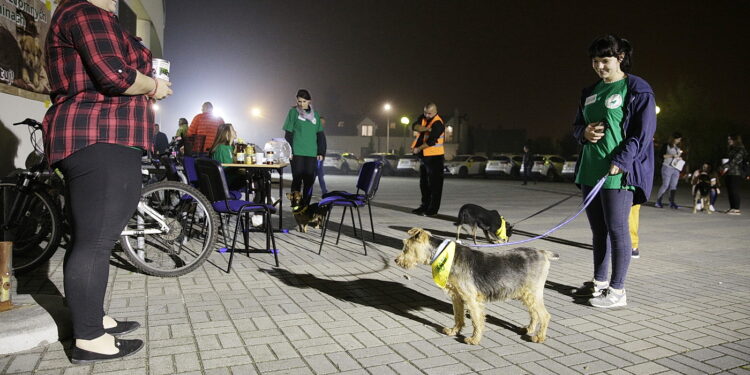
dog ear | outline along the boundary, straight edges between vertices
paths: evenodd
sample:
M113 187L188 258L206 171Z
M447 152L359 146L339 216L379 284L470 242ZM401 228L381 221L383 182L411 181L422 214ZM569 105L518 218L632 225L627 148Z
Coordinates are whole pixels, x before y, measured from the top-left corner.
M286 197L291 200L292 198L292 193L286 193Z
M407 233L412 236L415 240L421 242L425 242L429 241L431 234L430 232L425 230L421 228L411 228Z
M417 234L423 230L424 229L413 227L407 231L407 234L413 237L417 235Z

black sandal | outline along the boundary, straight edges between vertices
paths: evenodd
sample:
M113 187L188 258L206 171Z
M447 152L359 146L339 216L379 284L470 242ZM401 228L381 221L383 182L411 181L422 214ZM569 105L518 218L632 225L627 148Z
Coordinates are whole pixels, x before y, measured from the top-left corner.
M108 328L104 329L105 333L115 336L125 335L126 334L134 331L140 328L140 324L135 321L122 321L122 322L115 320L117 324L115 327Z
M115 354L104 354L93 352L78 348L77 346L73 346L71 358L71 362L76 365L88 364L97 362L117 359L129 356L139 351L144 345L143 341L138 339L128 340L122 340L115 338L115 345L119 350L119 352Z

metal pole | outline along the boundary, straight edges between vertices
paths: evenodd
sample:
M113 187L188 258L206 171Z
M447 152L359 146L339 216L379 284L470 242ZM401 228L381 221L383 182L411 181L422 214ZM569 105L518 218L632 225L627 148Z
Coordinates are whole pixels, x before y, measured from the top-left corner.
M390 150L389 145L389 131L390 127L389 122L389 113L387 113L386 118L386 126L387 130L386 143L386 152L387 154Z

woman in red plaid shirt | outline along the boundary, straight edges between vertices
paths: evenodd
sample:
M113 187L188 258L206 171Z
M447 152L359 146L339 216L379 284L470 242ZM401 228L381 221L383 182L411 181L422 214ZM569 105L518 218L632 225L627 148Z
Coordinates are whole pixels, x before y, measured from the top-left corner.
M138 352L143 346L142 340L119 340L114 337L139 328L138 322L119 322L103 314L103 304L108 278L111 249L138 204L141 188L140 162L143 149L151 149L152 129L154 118L150 103L152 99L162 99L172 93L169 82L151 77L151 52L137 39L121 29L116 16L117 0L61 0L52 19L46 42L47 71L51 87L51 106L44 119L45 149L50 162L61 169L66 179L68 200L72 220L73 242L64 266L64 285L67 302L71 312L75 345L72 351L72 363L80 364L119 358Z

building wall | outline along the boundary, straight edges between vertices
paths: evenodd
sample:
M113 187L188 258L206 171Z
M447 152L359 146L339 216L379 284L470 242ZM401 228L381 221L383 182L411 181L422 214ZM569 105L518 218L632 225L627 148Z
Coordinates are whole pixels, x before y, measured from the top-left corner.
M24 126L13 126L13 122L18 122L26 118L31 118L41 121L47 109L47 103L0 92L0 176L4 176L15 168L22 168L27 156L33 149L29 140L28 127ZM148 35L137 35L145 40L149 40L153 47L159 51L159 56L163 47L163 34L165 21L164 2L160 0L123 0L136 14L139 22L147 22L152 27L138 26L138 33L141 28L150 30Z

